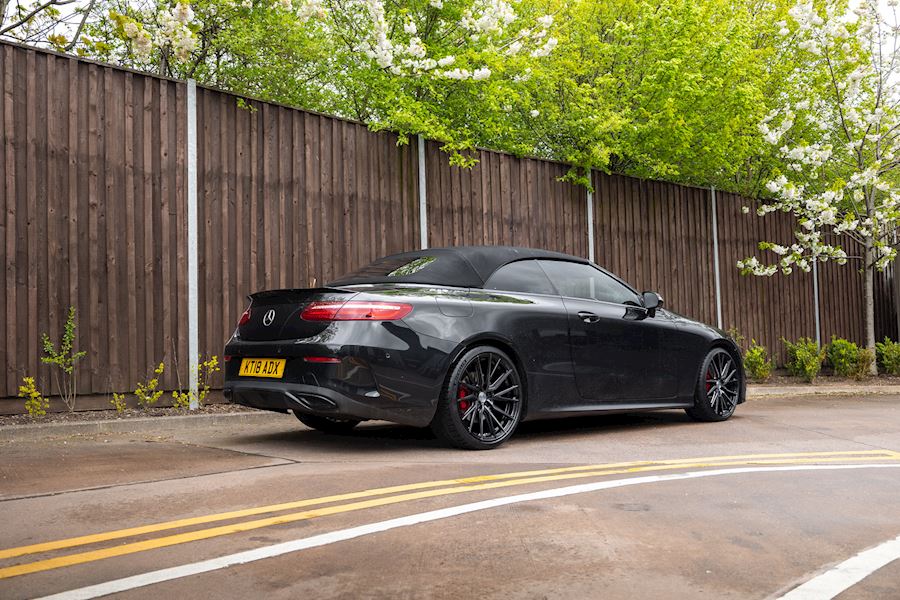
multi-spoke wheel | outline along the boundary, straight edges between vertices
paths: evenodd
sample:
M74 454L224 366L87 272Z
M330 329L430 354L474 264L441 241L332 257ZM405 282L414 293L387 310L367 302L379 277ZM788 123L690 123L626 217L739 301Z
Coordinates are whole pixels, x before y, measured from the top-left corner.
M348 420L294 413L298 420L308 427L314 429L327 433L337 434L349 432L361 422L357 420Z
M721 348L714 348L706 357L701 366L695 393L694 406L686 411L692 418L702 421L723 421L730 418L740 400L741 388L741 372L733 356L727 351Z
M521 378L515 365L507 354L496 348L488 346L480 346L467 351L454 365L432 425L436 434L454 446L469 449L488 449L498 446L511 436L520 421L523 407L524 393Z

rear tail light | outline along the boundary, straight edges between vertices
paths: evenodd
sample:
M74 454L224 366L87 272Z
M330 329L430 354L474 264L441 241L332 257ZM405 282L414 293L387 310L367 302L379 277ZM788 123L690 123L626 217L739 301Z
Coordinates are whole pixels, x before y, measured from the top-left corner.
M242 326L249 322L251 314L251 309L248 307L242 314L238 322L238 326Z
M308 305L301 313L301 318L308 321L334 321L363 320L384 321L401 319L412 311L412 305L403 303L362 301L350 301L346 302L314 302Z
M341 362L341 359L336 357L320 356L306 356L303 360L309 363L332 364L337 364Z

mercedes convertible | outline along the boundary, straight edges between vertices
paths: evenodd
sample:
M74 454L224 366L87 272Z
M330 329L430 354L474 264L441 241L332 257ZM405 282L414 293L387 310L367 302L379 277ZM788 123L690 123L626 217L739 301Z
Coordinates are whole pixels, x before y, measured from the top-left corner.
M746 398L745 378L739 348L723 331L663 309L663 299L655 292L638 293L621 279L583 258L537 249L492 246L427 249L388 256L320 288L271 290L254 293L224 351L225 369L224 395L231 402L254 408L294 414L304 425L327 432L348 431L364 420L381 420L419 427L429 426L448 444L465 449L493 449L510 438L523 420L680 408L699 421L725 421Z

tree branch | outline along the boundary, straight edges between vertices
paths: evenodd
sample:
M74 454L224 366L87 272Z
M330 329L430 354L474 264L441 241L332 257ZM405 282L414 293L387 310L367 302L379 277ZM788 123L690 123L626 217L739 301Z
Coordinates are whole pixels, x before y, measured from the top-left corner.
M19 20L7 26L0 29L0 35L3 35L16 28L30 21L34 16L50 7L67 5L75 2L78 0L46 0L48 1L37 6Z
M65 46L64 50L67 52L71 52L76 45L87 20L91 13L95 4L96 0L90 0L90 2L84 11L83 16L70 42Z

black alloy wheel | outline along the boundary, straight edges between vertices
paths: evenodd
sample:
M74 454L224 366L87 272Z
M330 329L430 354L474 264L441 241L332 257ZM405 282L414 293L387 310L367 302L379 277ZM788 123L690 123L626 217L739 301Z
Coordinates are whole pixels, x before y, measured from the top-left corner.
M452 445L460 448L481 450L497 447L511 436L520 422L523 407L524 393L521 377L515 365L508 355L497 348L489 346L480 346L467 351L454 365L432 425L433 429L438 436Z
M698 379L694 407L685 410L689 416L700 421L724 421L731 417L739 401L741 386L741 374L733 356L726 350L722 348L714 348L706 357L701 366Z
M357 420L348 420L295 413L294 414L298 420L308 427L325 433L336 434L346 433L350 431L361 422Z

